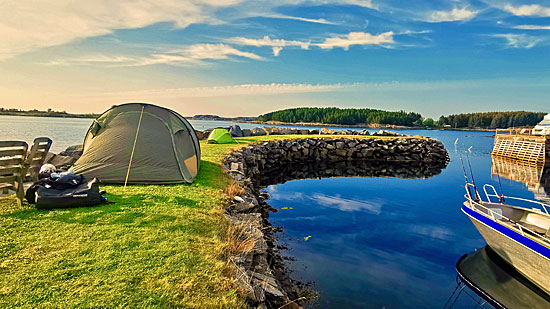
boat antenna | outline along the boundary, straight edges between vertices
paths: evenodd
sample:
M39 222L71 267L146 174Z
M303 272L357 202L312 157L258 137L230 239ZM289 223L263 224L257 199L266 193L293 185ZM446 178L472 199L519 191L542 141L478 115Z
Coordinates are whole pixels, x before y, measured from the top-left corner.
M459 153L460 157L460 159L462 166L463 171L466 183L468 183L468 178L465 168L463 160L461 153Z
M466 170L464 164L462 156L462 155L459 151L459 155L462 166L463 171L466 183L466 189L470 197L472 196L470 189L470 187L468 185L469 182Z
M478 192L474 177L473 172L469 158L468 154L466 152L466 155L469 167L472 180L472 183L474 187L475 193L475 197L476 201L479 200ZM471 147L470 148L471 150Z

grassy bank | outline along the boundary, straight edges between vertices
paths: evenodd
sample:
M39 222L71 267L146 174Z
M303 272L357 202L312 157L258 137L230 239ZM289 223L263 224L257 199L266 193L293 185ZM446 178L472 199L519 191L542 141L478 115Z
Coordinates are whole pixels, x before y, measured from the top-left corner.
M231 277L231 269L225 258L228 249L227 224L222 212L227 196L224 191L231 183L221 168L223 157L232 150L260 140L270 140L283 138L274 136L239 138L239 144L214 145L202 143L202 158L200 174L192 185L146 186L128 186L124 192L121 186L104 186L108 199L115 203L96 207L46 211L39 211L28 205L18 206L14 197L0 198L0 307L24 306L87 307L114 306L143 307L244 307L243 297L233 292L236 287ZM290 139L305 136L283 136Z

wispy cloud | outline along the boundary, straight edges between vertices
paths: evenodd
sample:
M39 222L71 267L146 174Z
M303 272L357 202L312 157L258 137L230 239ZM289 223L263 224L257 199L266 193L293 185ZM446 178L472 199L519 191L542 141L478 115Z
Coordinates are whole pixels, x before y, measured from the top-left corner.
M294 20L306 22L311 23L321 24L332 25L337 25L338 23L326 20L327 19L321 18L316 19L312 18L308 18L292 16L288 15L276 14L265 14L267 15L259 16L260 17L270 18L283 19Z
M550 30L550 26L536 25L518 25L513 27L514 29L527 30Z
M167 97L195 98L206 97L219 97L249 95L273 95L297 93L329 92L342 90L349 87L353 87L353 84L316 84L296 83L292 84L280 83L271 83L269 84L246 84L223 86L201 87L179 88L158 89L138 91L129 91L113 93L106 93L102 95L109 96L117 95L124 97L141 97L145 96L158 98Z
M528 49L533 47L542 42L543 40L542 38L531 36L524 34L513 34L510 33L506 34L498 34L492 35L492 37L505 39L507 47Z
M348 50L350 46L357 45L377 45L387 47L395 43L393 37L394 33L390 31L376 35L363 32L353 32L343 35L336 35L326 38L321 43L313 43L310 41L302 41L279 39L273 39L268 36L258 39L239 37L230 38L225 40L228 43L245 46L266 47L272 47L273 53L276 57L284 47L299 47L306 50L313 46L323 49L344 48L342 49Z
M274 56L278 56L280 51L285 47L292 46L297 46L303 49L309 49L310 42L299 41L279 39L272 39L268 36L265 36L261 39L254 39L242 37L236 37L227 39L226 42L238 45L248 46L263 47L267 46L272 47Z
M508 4L504 6L504 10L509 12L517 16L531 16L546 17L550 17L550 7L545 7L538 4L525 5L517 6L513 6L509 4Z
M371 0L298 0L264 1L259 5L247 0L207 0L203 1L187 0L136 1L126 0L115 1L99 0L79 2L78 5L66 0L39 1L27 0L4 2L0 14L0 60L44 47L60 45L86 38L110 34L119 29L136 29L162 22L169 22L180 28L184 28L191 24L203 23L210 24L221 24L227 20L220 20L219 9L224 7L240 5L243 9L233 17L224 17L237 19L246 16L268 16L274 12L276 7L287 4L295 5L342 4L349 4L376 9L377 5ZM287 16L283 18L299 20L306 22L325 24L332 23L322 18L311 18ZM248 5L255 10L247 11Z
M117 29L141 28L159 22L171 22L178 27L185 27L194 23L215 23L216 21L211 12L218 8L237 4L242 0L211 0L203 1L183 0L135 1L127 0L115 1L101 0L80 2L76 5L70 1L62 0L42 1L20 0L3 3L0 13L0 60L38 48L63 44L83 38L108 34Z
M209 59L227 59L231 55L239 56L256 60L261 60L261 57L253 53L241 51L234 48L228 45L224 44L196 44L190 46L183 49L181 53L184 55L196 60Z
M371 45L388 46L395 43L393 37L394 33L390 31L376 35L368 33L362 32L352 32L346 35L338 35L325 39L324 42L316 44L315 45L323 49L332 49L338 47L348 50L350 46L355 45Z
M195 44L176 50L171 50L146 56L119 56L97 55L90 55L72 58L66 57L45 63L48 65L101 65L115 67L121 67L142 66L159 64L163 64L180 66L205 63L204 60L217 60L228 59L232 56L236 56L256 60L262 60L262 57L253 53L242 51L225 44Z
M432 11L429 15L427 21L433 23L446 22L465 21L473 19L479 12L475 10L470 10L466 8L454 8L449 11Z
M302 3L319 4L342 4L353 5L374 9L378 9L379 7L374 1L370 0L280 0L280 2L287 4L298 4Z

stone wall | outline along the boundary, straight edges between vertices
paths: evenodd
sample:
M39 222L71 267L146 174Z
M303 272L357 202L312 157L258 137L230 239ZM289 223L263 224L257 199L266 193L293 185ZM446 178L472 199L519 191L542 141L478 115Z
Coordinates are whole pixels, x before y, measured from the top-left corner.
M350 129L337 130L325 128L317 129L294 128L282 127L259 127L251 129L242 129L237 125L233 125L233 126L226 128L233 137L265 136L266 135L320 135L318 134L327 135L359 135L366 136L370 135L377 136L402 136L402 134L389 131L381 130L371 133L367 129L359 130L348 130ZM201 140L207 139L210 133L214 129L201 130L196 130L197 137Z
M231 258L237 267L236 277L241 287L250 291L253 306L278 307L292 300L305 298L311 300L316 293L305 285L292 279L286 265L275 244L274 228L268 221L270 211L276 211L265 201L270 197L262 189L271 184L281 183L289 180L313 177L356 176L392 176L406 178L428 177L438 174L445 167L449 160L449 156L442 143L434 139L411 138L376 139L372 138L312 138L308 139L285 140L264 142L235 151L226 157L223 164L226 171L235 181L243 187L243 193L231 200L226 214L233 224L245 226L247 230L256 240L253 251Z

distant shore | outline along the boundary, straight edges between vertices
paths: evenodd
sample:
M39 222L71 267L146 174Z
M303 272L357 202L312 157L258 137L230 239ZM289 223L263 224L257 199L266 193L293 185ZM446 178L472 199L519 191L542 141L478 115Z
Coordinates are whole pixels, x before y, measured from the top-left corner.
M193 117L185 117L189 120L216 121L223 121L241 123L249 123L265 125L295 126L302 127L333 127L350 128L373 129L378 129L382 130L387 129L427 130L440 130L463 131L482 131L491 132L496 130L494 129L480 128L460 128L438 127L413 127L392 125L376 124L365 124L347 125L335 124L313 123L305 123L301 122L297 123L290 123L275 121L264 122L256 120L248 120L254 117L244 117L228 118L220 117L214 118L191 116ZM7 116L49 117L56 118L83 118L94 119L100 116L100 114L74 114L61 112L33 111L0 111L0 115Z
M89 118L93 119L97 118L100 114L74 114L59 112L50 112L40 111L36 112L28 111L4 111L0 113L0 115L5 116L20 116L37 117L41 117L64 118Z
M483 131L490 132L495 131L495 129L479 128L461 128L439 127L426 127L420 126L416 127L400 126L395 125L375 124L365 124L347 125L335 124L313 123L305 123L301 122L297 123L290 123L275 121L269 121L265 122L259 121L248 121L248 123L251 123L267 125L299 126L304 127L337 127L350 128L373 129L396 129L419 130L440 130L463 131Z

